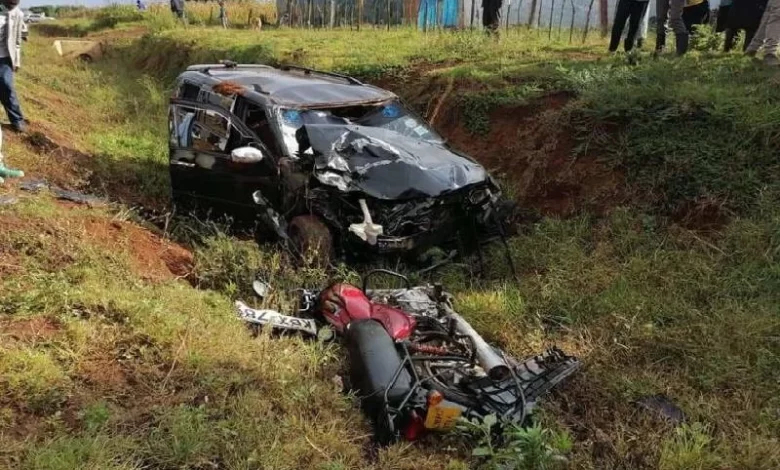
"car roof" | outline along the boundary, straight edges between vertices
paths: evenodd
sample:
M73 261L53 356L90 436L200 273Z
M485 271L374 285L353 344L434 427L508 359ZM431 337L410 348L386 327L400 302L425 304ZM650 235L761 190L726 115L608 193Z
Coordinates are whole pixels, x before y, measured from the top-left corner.
M318 71L301 67L289 66L276 68L264 65L224 64L215 65L193 65L181 76L186 79L188 75L199 74L202 81L207 75L212 83L229 82L238 84L266 97L274 103L287 106L310 107L353 105L364 103L386 101L397 97L396 95L386 90L370 85L364 84L354 78L329 72Z

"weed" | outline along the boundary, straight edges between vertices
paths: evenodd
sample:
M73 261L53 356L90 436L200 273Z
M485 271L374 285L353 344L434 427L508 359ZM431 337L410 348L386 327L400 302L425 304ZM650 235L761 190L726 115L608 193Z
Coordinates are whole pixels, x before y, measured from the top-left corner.
M491 415L482 420L462 420L459 426L460 431L466 435L477 440L477 444L472 451L472 456L481 458L483 462L482 468L507 470L511 469L524 470L545 470L557 468L563 468L567 461L564 455L572 450L572 442L568 434L560 433L544 428L537 424L527 427L510 424L501 429L500 435L496 433L497 421L495 416Z
M2 351L0 355L0 385L6 398L28 407L35 413L48 413L56 409L64 401L69 382L67 375L50 353L26 348Z
M674 434L663 443L659 465L659 470L703 470L720 468L720 459L713 453L711 448L712 440L709 429L700 423L682 425L674 430Z

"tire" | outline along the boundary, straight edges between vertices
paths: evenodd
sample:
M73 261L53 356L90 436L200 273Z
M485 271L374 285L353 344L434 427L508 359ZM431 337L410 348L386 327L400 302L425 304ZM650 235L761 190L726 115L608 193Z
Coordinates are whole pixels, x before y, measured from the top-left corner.
M327 267L334 256L334 249L332 235L329 229L319 217L311 215L301 215L293 218L288 225L287 230L293 248L304 263L309 262L322 267Z

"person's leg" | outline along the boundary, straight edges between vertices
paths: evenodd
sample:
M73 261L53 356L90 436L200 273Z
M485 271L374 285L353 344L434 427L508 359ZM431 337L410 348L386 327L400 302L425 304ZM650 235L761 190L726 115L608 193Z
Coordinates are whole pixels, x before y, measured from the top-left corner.
M650 10L649 7L649 1L645 3L644 13L642 19L640 23L640 28L638 34L638 38L636 42L637 48L642 49L644 44L644 42L648 35Z
M675 34L676 44L676 51L677 55L682 55L687 52L689 39L688 31L683 20L683 12L685 4L685 0L670 0L669 11L669 23L671 28Z
M629 17L631 9L631 4L635 0L619 0L617 5L611 34L611 38L609 46L609 51L612 52L616 51L620 43L620 41L626 21Z
M23 177L24 173L20 170L17 170L6 167L4 163L4 158L1 151L2 141L2 131L0 128L0 184L4 183L4 178L13 177Z
M736 30L730 28L725 29L725 33L724 52L729 52L733 49L736 37Z
M754 56L763 45L766 37L766 25L768 17L766 9L763 15L759 26L752 39L749 43L745 40L748 45L745 49L745 52L747 55ZM767 5L767 9L770 7Z
M747 28L749 29L745 29L745 36L744 43L742 48L743 52L745 52L755 36L757 32L757 28Z
M10 58L4 58L0 60L0 101L5 109L10 122L13 128L19 130L24 130L24 119L14 86L14 73Z
M778 59L778 49L780 45L780 0L770 0L765 13L767 17L764 46L765 52L765 62L770 62L775 66Z
M669 12L670 0L657 0L656 7L656 50L658 53L665 49L668 16Z
M627 35L625 39L624 47L627 53L633 49L636 34L640 26L640 23L647 7L648 2L644 2L632 1L630 6L629 27Z

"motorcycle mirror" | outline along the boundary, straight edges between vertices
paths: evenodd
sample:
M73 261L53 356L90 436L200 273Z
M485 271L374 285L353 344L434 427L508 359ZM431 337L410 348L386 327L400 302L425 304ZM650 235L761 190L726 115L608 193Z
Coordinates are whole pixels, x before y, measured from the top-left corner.
M260 299L264 299L268 294L271 290L271 285L261 280L255 280L252 285L253 290Z

